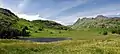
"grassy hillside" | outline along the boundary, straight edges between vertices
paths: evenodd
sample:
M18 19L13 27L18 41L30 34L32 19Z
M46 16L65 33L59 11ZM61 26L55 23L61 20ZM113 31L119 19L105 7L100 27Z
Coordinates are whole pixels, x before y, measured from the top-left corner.
M72 25L73 30L74 29L79 29L77 30L84 29L93 29L91 30L95 29L99 31L104 31L102 30L107 31L113 33L115 33L120 34L119 30L120 32L120 18L118 17L108 17L100 15L96 16L98 17L92 18L88 18L78 19L74 25Z
M116 18L116 17L111 18L107 17L98 16L94 18L88 18L78 19L76 23L71 27L75 29L86 28L105 28L118 27L120 26L120 18Z
M23 19L18 17L13 13L9 10L7 9L0 8L0 34L1 38L13 38L19 36L29 36L33 33L37 33L43 31L43 32L47 30L70 30L70 28L66 26L60 24L53 21L45 20L37 20L31 21Z

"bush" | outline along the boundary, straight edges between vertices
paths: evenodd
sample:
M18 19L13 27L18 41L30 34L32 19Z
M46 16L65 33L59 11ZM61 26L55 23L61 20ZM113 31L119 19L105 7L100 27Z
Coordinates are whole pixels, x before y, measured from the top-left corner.
M31 28L33 28L33 26L28 26Z
M114 34L117 33L115 34L120 34L120 29L115 29L110 31L112 32L110 33Z
M50 34L53 34L53 32L50 32Z
M60 30L59 33L62 33Z
M109 33L106 31L100 31L99 34L106 35Z
M114 30L110 32L113 34L115 34L117 32Z
M38 31L35 31L35 33L38 33Z
M21 36L29 36L29 33L31 32L27 32L28 28L27 26L24 26L21 33Z
M26 26L25 25L23 29L28 30L28 27Z
M116 34L120 34L120 31L117 31Z
M109 33L107 31L103 31L102 34L103 35L107 35Z
M40 28L37 30L42 31L43 31L43 28Z

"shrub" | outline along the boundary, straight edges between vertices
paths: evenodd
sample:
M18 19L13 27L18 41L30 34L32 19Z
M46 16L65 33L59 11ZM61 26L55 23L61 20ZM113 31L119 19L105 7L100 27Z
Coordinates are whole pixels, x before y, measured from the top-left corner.
M23 29L28 30L28 27L26 26L25 25Z
M62 33L60 30L59 33Z
M50 32L50 34L53 34L53 32Z
M21 36L29 36L29 33L31 32L27 32L28 28L26 25L25 27L23 27L21 34Z
M103 31L102 34L103 35L107 35L109 33L107 31Z
M100 31L99 34L106 35L109 33L106 31Z
M31 28L33 28L33 26L28 26Z
M111 30L111 33L113 34L117 33L115 34L120 34L120 29L116 28L118 29L115 29Z
M117 32L114 30L112 30L111 33L114 34Z
M120 34L120 31L117 31L116 34Z
M43 31L43 28L40 28L37 30L42 31Z
M35 31L35 33L38 33L38 31Z

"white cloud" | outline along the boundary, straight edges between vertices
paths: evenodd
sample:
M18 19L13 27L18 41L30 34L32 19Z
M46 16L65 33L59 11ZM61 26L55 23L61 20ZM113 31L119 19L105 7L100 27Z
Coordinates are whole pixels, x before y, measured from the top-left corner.
M77 15L71 15L73 16L69 16L57 17L59 18L55 20L57 20L65 23L65 25L73 24L79 17L75 16Z
M115 14L118 15L120 15L120 13Z
M16 14L20 17L18 18L23 18L31 21L34 20L38 20L39 19L44 20L48 20L48 19L40 17L38 16L40 15L32 15L20 14Z
M18 17L21 18L32 21L33 20L49 20L54 21L63 25L67 25L62 22L57 20L55 20L47 19L39 16L39 14L37 15L31 15L21 14L17 14Z

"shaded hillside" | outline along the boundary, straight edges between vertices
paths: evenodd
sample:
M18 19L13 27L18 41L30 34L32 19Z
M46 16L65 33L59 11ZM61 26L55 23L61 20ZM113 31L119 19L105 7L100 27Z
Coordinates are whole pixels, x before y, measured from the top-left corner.
M13 24L17 22L18 21L18 17L10 11L6 9L0 8L0 23L1 21L0 26L4 27L8 27L12 25L10 24Z
M11 11L7 9L0 8L0 38L16 38L18 36L26 36L27 34L27 33L25 28L19 29L16 27L17 23L19 20L19 18L13 13Z

